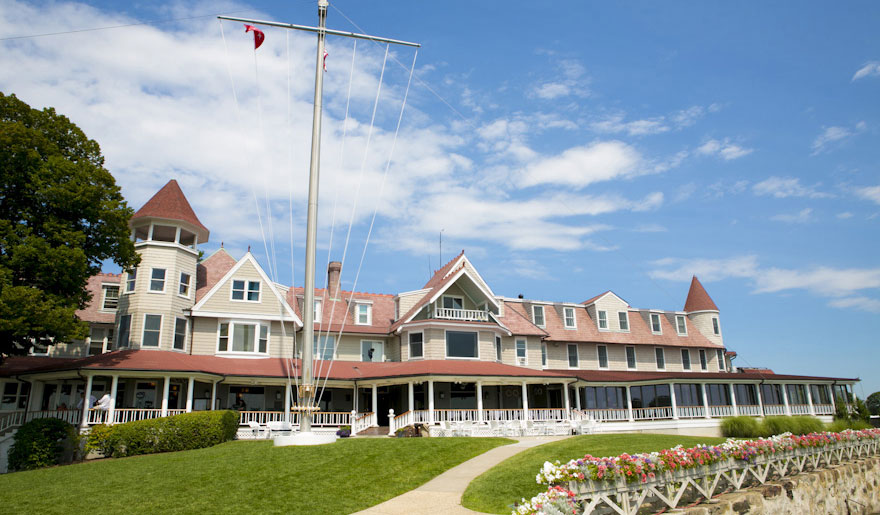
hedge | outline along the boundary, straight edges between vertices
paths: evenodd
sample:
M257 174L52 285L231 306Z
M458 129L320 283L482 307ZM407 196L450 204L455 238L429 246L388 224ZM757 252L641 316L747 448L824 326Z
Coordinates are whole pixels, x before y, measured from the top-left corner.
M120 457L163 452L180 451L208 447L234 439L239 423L239 415L236 411L224 410L186 413L169 417L129 422L112 426L104 425L93 426L87 438L87 450L99 452L106 457Z
M724 437L745 438L767 437L788 432L797 435L808 434L825 430L824 424L817 418L810 416L769 416L760 421L752 417L744 416L724 418L721 422L721 430Z
M33 420L22 425L13 436L13 444L8 453L8 467L10 471L29 470L71 462L75 459L79 445L79 439L74 426L62 420L54 418L43 418Z

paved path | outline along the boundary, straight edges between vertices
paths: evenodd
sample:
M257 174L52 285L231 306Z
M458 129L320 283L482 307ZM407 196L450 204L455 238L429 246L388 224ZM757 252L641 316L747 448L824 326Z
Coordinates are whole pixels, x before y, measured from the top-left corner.
M494 448L459 465L441 474L425 484L390 500L357 513L356 515L400 515L473 514L478 513L461 506L461 497L470 482L484 472L502 461L527 449L542 444L567 438L567 436L547 436L545 437L524 437L514 438L517 443Z

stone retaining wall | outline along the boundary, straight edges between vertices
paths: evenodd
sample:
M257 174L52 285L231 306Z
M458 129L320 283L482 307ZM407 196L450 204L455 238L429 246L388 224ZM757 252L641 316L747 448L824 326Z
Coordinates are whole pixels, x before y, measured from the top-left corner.
M760 514L769 515L834 514L871 514L880 513L880 458L874 456L834 467L806 473L739 492L722 495L708 503L683 510L686 515L731 515Z

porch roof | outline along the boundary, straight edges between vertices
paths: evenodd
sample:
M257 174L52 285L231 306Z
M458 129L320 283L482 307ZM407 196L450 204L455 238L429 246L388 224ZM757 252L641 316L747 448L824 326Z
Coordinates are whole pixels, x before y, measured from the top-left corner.
M704 382L708 380L725 381L815 381L858 382L860 378L843 378L778 374L771 373L743 372L650 372L629 371L556 369L547 371L568 377L574 377L589 382L614 383L623 383L653 381L684 380L700 382Z

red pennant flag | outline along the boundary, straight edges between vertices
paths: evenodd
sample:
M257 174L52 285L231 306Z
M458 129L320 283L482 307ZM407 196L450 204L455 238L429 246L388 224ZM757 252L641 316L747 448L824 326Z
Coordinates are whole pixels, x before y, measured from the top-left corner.
M263 42L265 38L264 32L251 25L244 25L246 33L253 31L254 35L254 46L255 50L259 48Z
M325 49L323 56L323 69L325 72L327 71L326 60L329 55L327 51Z

